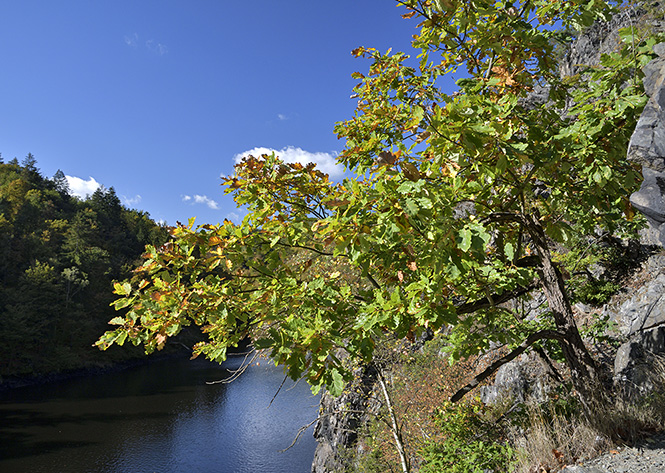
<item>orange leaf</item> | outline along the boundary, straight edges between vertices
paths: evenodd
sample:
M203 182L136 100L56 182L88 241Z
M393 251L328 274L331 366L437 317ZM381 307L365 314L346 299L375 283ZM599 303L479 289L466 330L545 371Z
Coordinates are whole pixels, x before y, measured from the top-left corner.
M634 208L631 203L630 200L624 197L623 199L624 209L623 213L628 221L632 221L634 218L636 213Z

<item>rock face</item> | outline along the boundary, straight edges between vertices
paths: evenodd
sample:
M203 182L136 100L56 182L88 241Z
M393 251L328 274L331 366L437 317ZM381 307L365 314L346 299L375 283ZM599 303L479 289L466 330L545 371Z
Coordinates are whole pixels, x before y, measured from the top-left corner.
M632 205L646 216L650 224L650 229L644 234L649 243L665 246L665 85L665 43L654 46L654 51L659 57L650 62L643 70L645 75L644 84L646 93L650 98L639 120L636 128L631 138L628 151L628 159L642 165L644 180L639 191L630 196Z
M514 402L523 402L525 399L525 394L527 390L527 380L522 371L522 367L520 363L513 362L505 365L497 370L494 384L490 386L484 386L480 388L480 397L482 402L488 404L496 402L501 398L508 397Z
M655 379L662 374L654 371L654 363L665 351L665 257L659 256L651 258L649 271L654 278L638 291L611 316L628 339L618 350L614 368L615 382L630 394L644 394L655 389ZM642 234L644 243L665 246L665 42L654 46L654 52L659 56L644 67L644 87L649 99L629 143L628 159L642 165L643 182L639 191L633 194L630 199L633 206L647 217L649 228Z
M340 397L336 398L325 392L321 398L320 417L313 434L317 441L317 446L312 467L312 473L326 473L344 471L354 453L353 449L357 447L356 442L358 435L358 430L366 423L367 418L376 407L372 404L371 395L376 379L376 371L369 367L356 371L356 379Z
M656 369L659 364L658 360L665 352L665 257L660 254L649 259L647 270L653 275L653 279L636 291L634 295L609 314L627 341L618 348L614 364L614 382L628 395L642 395L653 391L663 379L663 373Z

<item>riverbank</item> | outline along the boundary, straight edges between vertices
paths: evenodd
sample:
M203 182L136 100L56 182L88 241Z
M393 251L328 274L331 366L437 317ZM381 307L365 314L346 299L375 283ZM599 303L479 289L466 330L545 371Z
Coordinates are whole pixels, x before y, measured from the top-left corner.
M137 352L136 356L118 361L109 356L109 361L103 361L103 356L97 360L83 367L53 372L22 376L0 376L0 395L4 392L18 388L56 383L73 379L102 375L125 370L149 364L172 359L191 357L192 349L187 345L193 345L197 340L190 336L187 344L177 341L170 344L162 351L147 355ZM229 349L228 356L243 356L251 347L250 340L244 340L237 348Z
M104 375L170 359L184 358L192 354L183 348L176 352L162 353L118 362L100 363L71 370L25 376L13 376L4 378L0 378L0 394L14 389L56 383L81 378Z

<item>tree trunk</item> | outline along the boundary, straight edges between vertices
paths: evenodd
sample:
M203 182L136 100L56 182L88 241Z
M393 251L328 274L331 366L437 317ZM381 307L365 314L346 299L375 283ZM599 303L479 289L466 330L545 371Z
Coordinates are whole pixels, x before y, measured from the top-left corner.
M567 364L570 370L573 384L578 392L583 403L589 408L588 402L593 399L599 401L604 400L604 389L601 382L599 368L595 361L585 346L574 319L572 308L566 292L564 280L561 274L552 262L551 255L545 234L541 224L537 217L527 217L527 230L533 241L534 246L541 263L539 271L543 289L558 331L563 336L559 341Z

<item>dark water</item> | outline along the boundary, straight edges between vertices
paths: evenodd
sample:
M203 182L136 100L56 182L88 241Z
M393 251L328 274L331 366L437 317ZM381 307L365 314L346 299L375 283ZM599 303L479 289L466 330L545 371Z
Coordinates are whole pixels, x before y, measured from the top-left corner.
M130 370L40 387L15 390L0 397L0 473L79 473L156 473L175 472L200 473L305 473L310 471L315 445L311 428L305 432L296 445L283 453L279 452L291 444L299 428L311 422L317 415L318 397L312 396L306 384L287 381L269 409L268 406L283 379L282 370L266 360L252 366L241 376L230 384L207 385L206 382L228 377L228 369L237 368L243 358L231 358L222 366L203 361L175 360L155 363Z

